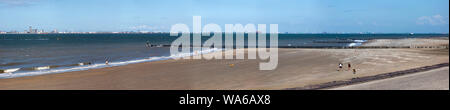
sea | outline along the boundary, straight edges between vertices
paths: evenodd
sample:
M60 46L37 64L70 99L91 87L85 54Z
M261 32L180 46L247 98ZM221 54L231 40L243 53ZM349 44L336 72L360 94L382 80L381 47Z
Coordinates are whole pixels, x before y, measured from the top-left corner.
M135 34L130 34L125 34L0 34L0 79L47 74L86 70L90 69L124 65L136 63L166 60L198 54L224 50L221 48L216 48L194 52L185 53L174 55L170 54L170 44L180 36L171 36L167 33ZM440 37L444 36L448 37L448 34L278 34L278 47L310 48L347 47L352 47L359 46L371 39L390 39ZM203 35L202 42L207 41L210 37ZM245 41L247 41L248 34L245 34ZM108 60L108 64L104 63ZM268 33L266 36L270 36Z

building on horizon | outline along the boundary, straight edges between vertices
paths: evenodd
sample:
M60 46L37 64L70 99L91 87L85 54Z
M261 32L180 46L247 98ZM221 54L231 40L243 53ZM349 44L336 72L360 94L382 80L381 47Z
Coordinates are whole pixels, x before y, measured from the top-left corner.
M51 33L58 33L57 29L53 29L55 30L51 31Z
M29 28L28 33L32 33L33 31L32 26L29 26Z

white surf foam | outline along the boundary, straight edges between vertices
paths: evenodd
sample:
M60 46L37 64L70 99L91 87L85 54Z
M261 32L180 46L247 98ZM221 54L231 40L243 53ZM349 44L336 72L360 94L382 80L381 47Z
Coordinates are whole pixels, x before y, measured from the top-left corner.
M4 70L4 73L10 73L18 71L20 68L14 68L12 69L8 69Z
M44 67L39 67L33 68L36 70L43 70L50 69L50 66L42 66Z
M10 74L0 74L0 79L11 78L29 76L41 75L48 74L61 73L65 72L80 71L84 70L101 68L119 66L123 66L123 65L139 63L146 62L159 61L163 60L176 59L191 56L202 54L204 54L214 52L221 51L222 49L213 48L213 49L206 50L189 53L184 53L176 55L166 56L156 56L143 59L133 60L118 62L110 62L108 65L103 63L102 64L82 65L74 67L57 68L53 69L42 68L35 71L19 72L10 72Z
M355 42L353 43L348 44L349 47L359 46L363 44L362 43L366 42L368 40L352 40Z

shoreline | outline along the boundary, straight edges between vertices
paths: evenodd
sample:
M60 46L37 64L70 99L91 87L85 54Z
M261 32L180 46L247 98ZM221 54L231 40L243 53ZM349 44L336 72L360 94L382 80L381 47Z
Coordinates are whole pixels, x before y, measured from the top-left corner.
M53 65L34 67L24 68L20 68L0 69L0 79L4 79L21 77L32 76L51 74L55 74L67 72L81 71L93 69L98 69L110 67L122 66L132 64L142 63L147 62L151 62L168 60L172 60L178 58L195 55L198 54L206 54L217 51L219 49L209 49L211 50L206 50L192 53L175 55L171 56L153 56L148 58L144 58L133 60L121 61L109 62L108 64L100 63L85 62L73 64L59 65ZM25 70L24 72L12 73L13 72L19 71L20 70Z
M375 39L369 40L365 42L362 42L362 44L357 46L346 46L342 47L336 46L282 46L276 47L280 49L286 48L290 48L311 49L378 49L401 48L423 48L444 49L448 49L449 47L448 42L449 38L447 37L432 37L428 38L414 38L392 39ZM0 79L4 79L1 76L5 77L5 76L1 74L8 74L12 71L14 72L20 70L28 70L29 73L30 72L35 72L33 71L29 71L30 70L40 70L41 68L50 69L54 68L63 69L80 68L78 67L88 65L92 65L95 63L91 62L79 62L79 63L60 65L45 65L38 67L32 67L16 68L0 69L0 75ZM169 56L153 56L149 58L144 58L136 60L122 61L118 62L131 62L135 61L155 58L164 57L171 57ZM411 40L418 40L420 42L415 42L413 43L418 43L422 45L410 45L412 44ZM405 43L401 44L393 44L396 42L409 42L409 45L405 45ZM170 47L170 45L160 45L160 47ZM171 58L169 58L164 58L161 60L167 60ZM409 40L411 41L401 41L403 40ZM426 40L435 40L433 41L428 41ZM93 69L99 69L97 68L90 68ZM150 61L144 61L147 62L152 62ZM80 70L74 70L77 71L82 71ZM379 42L383 42L384 43L379 43ZM60 67L64 67L65 68L60 68ZM87 69L83 69L81 70L85 70ZM58 72L56 73L60 73L62 72ZM155 60L158 61L160 60ZM99 64L94 64L97 65ZM22 73L24 72L19 72Z
M318 49L296 48L279 48L279 63L277 69L270 71L259 71L258 66L263 60L250 60L246 59L242 60L190 60L186 59L176 60L171 59L151 62L138 63L119 66L68 72L53 74L48 74L4 79L0 79L0 90L58 90L62 89L73 90L182 90L282 90L288 88L304 87L314 85L318 85L329 82L346 80L354 78L359 79L389 73L438 64L448 63L449 57L449 53L448 49L438 48L384 48L374 49L370 48L352 49ZM353 74L348 70L337 71L337 64L341 62L345 64L352 63L352 67L357 70L357 74ZM217 54L218 52L208 53L211 54Z

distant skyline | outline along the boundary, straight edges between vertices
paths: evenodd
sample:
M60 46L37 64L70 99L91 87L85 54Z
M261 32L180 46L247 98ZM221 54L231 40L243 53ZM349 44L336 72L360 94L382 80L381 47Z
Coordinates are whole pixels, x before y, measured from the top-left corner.
M0 0L0 31L22 31L27 30L30 25L34 28L49 31L56 29L60 31L91 32L112 32L135 31L168 32L171 26L178 23L192 25L192 16L202 16L202 24L214 23L223 26L226 24L246 24L250 23L257 24L279 24L279 32L319 33L322 32L337 33L341 32L348 33L370 32L379 33L449 33L449 0L213 0L113 0Z

